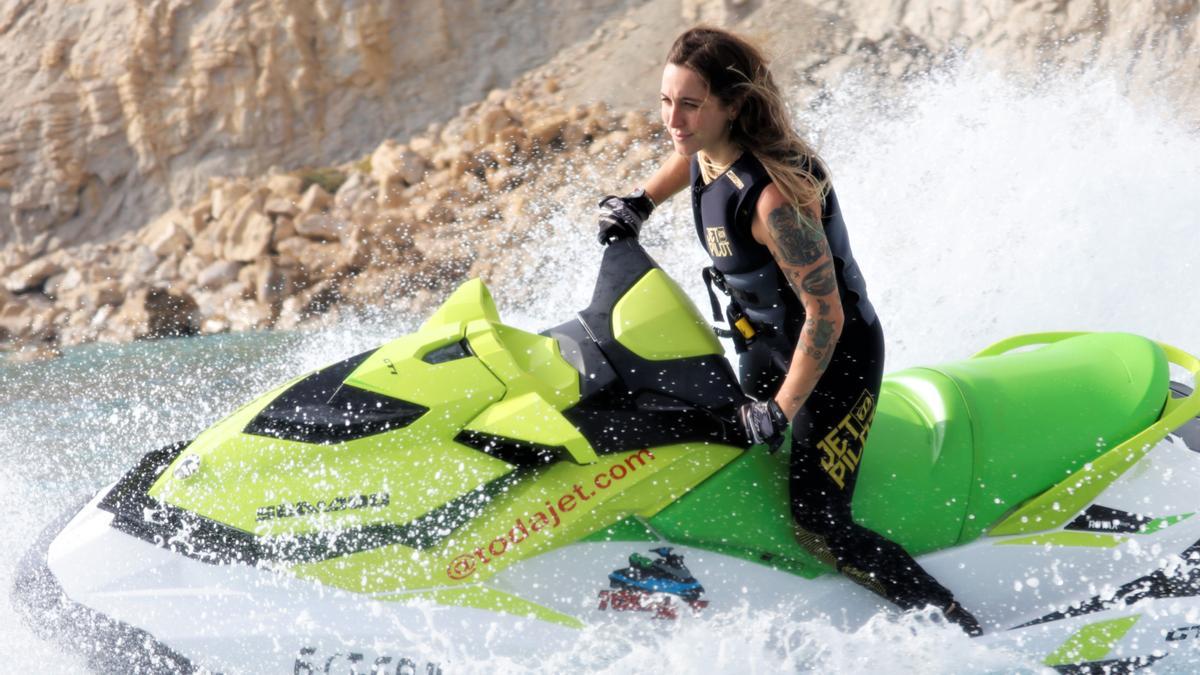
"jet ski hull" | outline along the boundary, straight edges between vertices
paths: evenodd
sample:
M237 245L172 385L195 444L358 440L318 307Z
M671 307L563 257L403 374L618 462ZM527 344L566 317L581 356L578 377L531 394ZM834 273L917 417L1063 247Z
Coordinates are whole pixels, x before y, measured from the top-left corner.
M872 616L893 611L876 596L834 574L808 579L759 562L663 540L594 541L567 545L500 572L472 588L495 596L494 611L455 605L451 593L363 594L339 590L260 567L238 564L212 565L148 543L111 527L111 514L97 507L102 495L47 530L21 566L15 591L35 625L70 642L98 670L122 669L133 672L321 672L339 665L369 673L374 664L413 664L417 672L454 672L455 666L477 668L495 658L527 662L569 649L584 630L626 627L652 641L676 621L699 621L747 606L792 620L821 619L849 632L864 630ZM1200 559L1188 561L1189 551L1200 551L1200 518L1189 515L1196 494L1200 493L1200 455L1172 437L1149 452L1141 465L1112 483L1094 502L1105 506L1104 517L1055 533L993 537L919 557L923 566L958 591L959 598L976 612L987 630L981 640L1069 673L1101 663L1131 669L1170 658L1159 667L1199 665ZM691 586L676 594L612 586L611 575L629 566L631 556L653 557L667 545L703 591L697 596ZM1143 513L1164 513L1165 508L1180 516L1148 528ZM1157 508L1145 505L1151 493Z

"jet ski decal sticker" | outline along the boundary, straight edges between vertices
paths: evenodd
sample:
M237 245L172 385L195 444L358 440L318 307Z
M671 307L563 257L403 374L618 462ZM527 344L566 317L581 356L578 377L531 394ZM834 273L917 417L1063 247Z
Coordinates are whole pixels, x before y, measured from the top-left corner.
M1200 640L1200 625L1192 625L1173 629L1166 634L1166 641Z
M557 528L563 521L566 513L597 495L599 491L607 490L645 465L656 458L648 448L632 453L621 462L613 465L608 470L595 474L591 482L595 489L574 484L571 491L564 493L556 501L546 500L544 510L539 510L526 517L517 518L512 528L483 545L476 547L472 552L459 555L452 560L446 570L447 577L460 581L475 573L480 563L487 565L505 554L513 547L534 535Z
M660 547L650 550L659 557L653 559L636 552L629 556L629 566L616 570L609 574L610 587L618 590L606 590L599 593L599 610L653 612L653 619L676 619L678 606L671 601L670 595L678 596L694 613L708 606L708 601L699 599L705 591L686 566L682 555L674 553L672 547Z
M1068 530L1138 534L1150 534L1189 518L1194 513L1188 513L1156 518L1134 514L1116 509L1093 504L1064 528Z
M364 667L368 664L364 653L354 652L343 653L336 652L328 656L319 653L316 647L304 647L299 650L299 654L294 661L293 670L294 675L316 675L320 673L344 672L347 665L351 673L367 672L358 670L360 666ZM410 673L414 675L442 675L442 670L439 664L427 661L423 670L419 670L417 662L407 657L396 658L389 655L375 657L370 672L382 674L391 673Z
M385 492L360 495L336 497L327 501L323 500L312 503L303 501L260 507L256 510L256 520L260 522L273 519L301 516L317 513L328 513L369 508L380 508L387 507L390 503L390 494Z

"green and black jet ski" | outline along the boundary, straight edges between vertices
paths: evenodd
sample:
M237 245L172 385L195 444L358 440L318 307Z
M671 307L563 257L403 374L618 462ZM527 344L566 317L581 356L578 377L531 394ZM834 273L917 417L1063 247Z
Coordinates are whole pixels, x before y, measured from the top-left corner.
M99 669L127 672L443 672L496 655L534 664L542 651L562 649L589 626L697 621L741 606L825 619L851 631L892 606L821 565L795 542L786 492L787 455L747 446L732 413L745 400L720 344L691 301L634 240L607 247L591 305L561 324L536 334L503 324L483 283L465 282L417 332L286 383L243 406L195 438L150 452L124 476L50 527L21 564L13 593L28 622L79 650ZM827 446L828 462L862 462L854 504L856 519L902 544L977 614L991 640L1067 673L1113 663L1125 667L1199 658L1200 519L1193 519L1200 474L1200 397L1188 387L1200 370L1200 359L1134 334L1054 334L1013 337L963 361L887 375L863 456L839 455L836 437Z

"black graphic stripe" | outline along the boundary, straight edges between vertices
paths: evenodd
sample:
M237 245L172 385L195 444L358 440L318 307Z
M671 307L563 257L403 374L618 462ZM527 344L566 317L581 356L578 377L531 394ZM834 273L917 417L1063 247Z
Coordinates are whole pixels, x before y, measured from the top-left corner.
M1180 554L1185 564L1169 576L1162 570L1158 570L1122 585L1110 596L1095 596L1063 611L1056 611L1012 628L1017 629L1103 611L1116 607L1128 606L1147 598L1159 599L1193 597L1200 596L1200 540Z

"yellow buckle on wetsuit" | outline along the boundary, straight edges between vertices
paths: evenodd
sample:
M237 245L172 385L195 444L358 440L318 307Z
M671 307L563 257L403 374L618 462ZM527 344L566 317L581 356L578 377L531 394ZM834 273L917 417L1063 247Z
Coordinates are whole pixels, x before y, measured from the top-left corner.
M750 340L755 337L756 333L752 325L746 316L742 315L735 320L734 325L745 339Z

